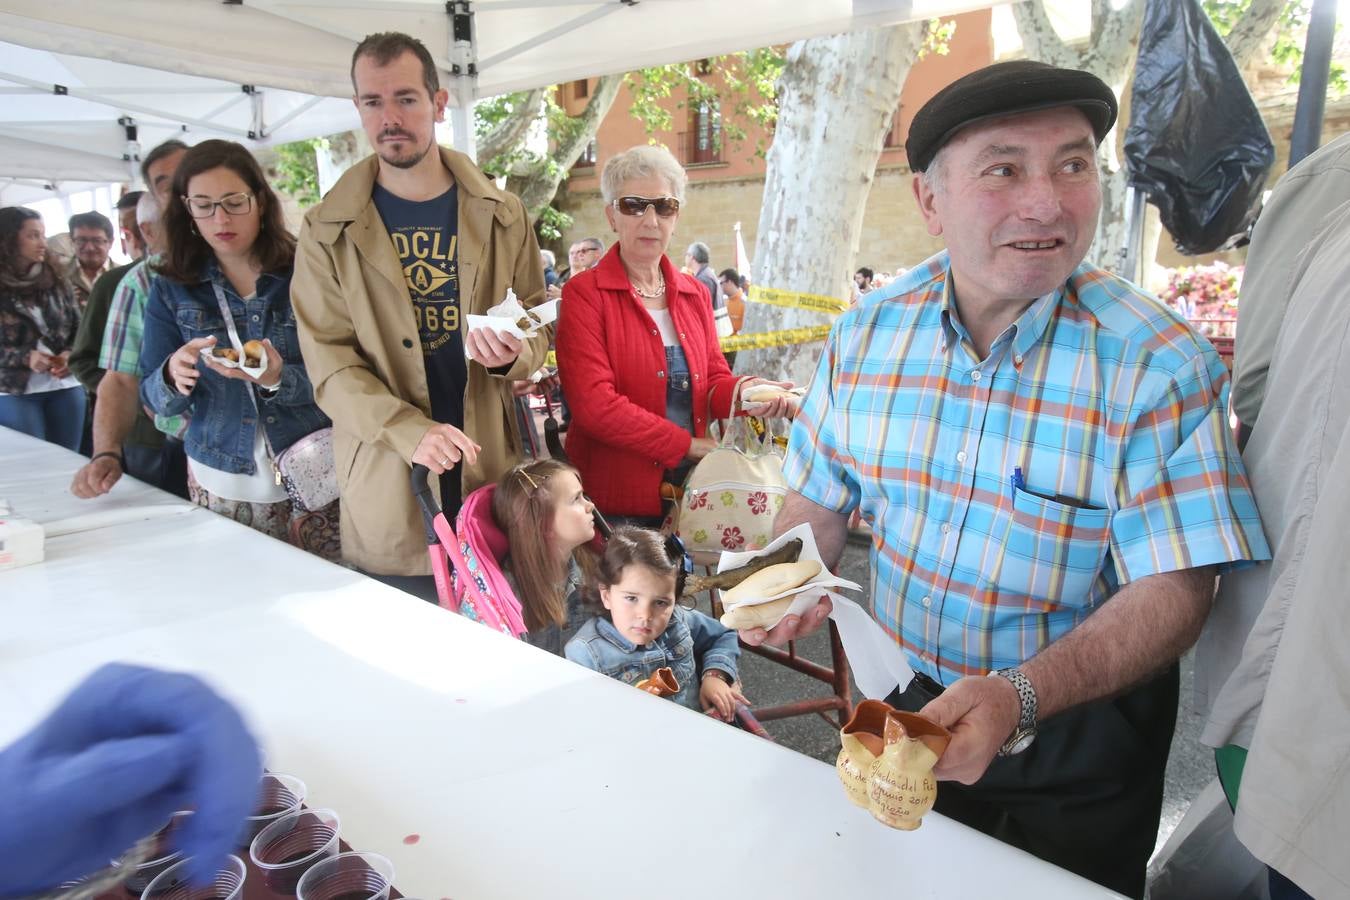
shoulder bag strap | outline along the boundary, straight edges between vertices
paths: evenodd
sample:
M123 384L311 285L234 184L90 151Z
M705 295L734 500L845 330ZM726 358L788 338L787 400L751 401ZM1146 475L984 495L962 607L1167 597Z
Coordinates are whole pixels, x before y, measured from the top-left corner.
M243 355L243 345L238 334L228 302L223 289L219 283L213 279L211 283L233 348L239 352L242 361ZM281 482L281 474L276 464L276 456L262 422L262 418L253 389L253 384L244 385L245 392L254 408L258 428L261 432L268 455L271 459L275 477L279 485Z

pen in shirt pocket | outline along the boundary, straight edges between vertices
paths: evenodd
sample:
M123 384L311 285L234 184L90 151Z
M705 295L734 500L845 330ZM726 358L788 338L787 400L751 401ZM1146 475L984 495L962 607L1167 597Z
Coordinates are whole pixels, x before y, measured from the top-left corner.
M1077 498L1061 494L1048 495L1032 490L1027 487L1022 468L1018 465L1010 476L1010 481L1014 500L1017 493L1021 492L1040 499L1055 503L1080 509L1095 509L1091 505Z

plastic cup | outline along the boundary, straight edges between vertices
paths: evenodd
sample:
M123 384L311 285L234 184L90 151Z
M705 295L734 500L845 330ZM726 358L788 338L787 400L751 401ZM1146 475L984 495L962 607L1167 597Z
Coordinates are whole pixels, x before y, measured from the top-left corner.
M253 840L249 851L251 859L260 871L268 888L277 893L286 894L293 893L302 876L317 863L336 854L339 841L340 819L332 809L302 809L285 814L264 827Z
M314 865L301 879L296 890L298 900L388 900L394 876L394 869L390 860L380 854L364 852L345 852Z
M255 814L246 819L246 826L240 838L240 850L247 850L258 833L267 825L286 814L297 811L303 804L307 791L305 783L299 779L288 775L273 773L264 773L260 783L260 794Z
M243 861L237 856L229 855L205 886L194 886L190 879L191 858L180 859L156 876L146 887L141 895L141 900L241 900L246 871Z
M133 895L140 895L155 877L182 859L182 855L173 849L173 834L193 812L189 810L174 813L167 824L154 834L155 847L149 858L137 866L129 870L125 877L124 888ZM120 865L120 861L114 861L114 865Z

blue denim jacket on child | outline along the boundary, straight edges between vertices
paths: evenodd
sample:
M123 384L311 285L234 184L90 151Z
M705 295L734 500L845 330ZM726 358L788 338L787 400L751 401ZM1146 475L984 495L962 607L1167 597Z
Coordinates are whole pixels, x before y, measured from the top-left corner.
M161 276L153 278L146 306L141 356L142 372L140 397L156 413L170 416L190 412L191 418L185 441L186 455L210 467L235 474L254 474L254 434L259 415L273 453L278 454L301 438L330 425L328 417L317 407L301 354L290 296L291 269L259 276L254 299L242 300L212 258L198 283L182 284ZM254 390L258 410L248 396L247 382L223 378L198 360L199 378L191 395L183 396L162 374L166 358L190 340L213 335L219 348L231 345L212 282L221 284L241 341L269 339L282 355L284 364L278 392L271 399Z
M666 630L649 645L636 645L622 635L606 617L594 617L587 622L565 647L565 657L581 665L632 685L668 665L674 673L681 690L671 699L696 711L702 710L699 698L701 676L710 669L718 669L737 679L737 665L740 651L736 633L705 614L676 605Z

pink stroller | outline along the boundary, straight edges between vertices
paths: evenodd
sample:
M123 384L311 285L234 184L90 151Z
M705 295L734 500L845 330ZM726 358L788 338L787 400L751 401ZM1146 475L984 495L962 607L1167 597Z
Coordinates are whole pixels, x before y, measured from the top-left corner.
M502 571L500 561L510 552L507 537L496 525L490 512L495 484L472 491L464 500L453 530L443 514L429 484L429 469L415 464L411 477L413 490L421 510L428 541L428 548L440 606L519 639L526 631L521 607ZM745 704L737 704L736 725L765 739L772 740ZM607 540L613 531L597 510L595 515L598 540Z
M510 551L507 539L490 516L493 484L474 491L465 499L457 519L458 534L443 515L428 483L429 470L422 466L413 466L413 488L422 512L439 605L514 637L520 638L526 631L521 608L498 563Z

